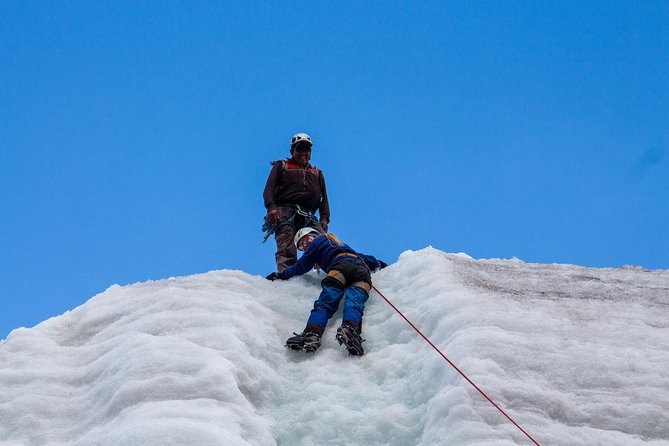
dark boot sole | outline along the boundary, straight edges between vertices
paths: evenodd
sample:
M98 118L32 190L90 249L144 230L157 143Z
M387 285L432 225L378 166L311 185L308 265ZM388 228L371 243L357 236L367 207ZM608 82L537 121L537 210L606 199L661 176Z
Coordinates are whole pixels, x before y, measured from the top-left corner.
M285 346L295 351L304 351L309 353L313 353L320 347L321 343L319 342L303 343L305 342L293 342L287 341Z
M350 355L358 356L362 356L364 354L364 350L361 344L361 342L348 336L346 332L340 328L337 329L336 339L340 345L344 344L346 347Z

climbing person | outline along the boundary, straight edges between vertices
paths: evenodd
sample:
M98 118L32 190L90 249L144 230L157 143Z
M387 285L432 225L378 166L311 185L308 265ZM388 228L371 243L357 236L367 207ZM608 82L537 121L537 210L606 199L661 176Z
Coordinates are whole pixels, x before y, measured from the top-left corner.
M321 170L310 163L312 147L312 138L307 133L297 133L291 138L290 151L291 157L284 160L273 161L263 194L264 204L267 211L263 228L267 233L266 238L274 232L276 245L275 261L278 272L282 272L297 261L297 251L292 242L296 232L305 227L310 227L323 234L327 232L330 221L330 211L324 176ZM319 220L315 215L317 210L319 214Z
M321 346L321 339L328 321L337 310L341 300L345 295L342 323L336 333L336 339L340 345L344 344L351 355L360 356L364 354L361 335L363 313L369 292L372 286L371 271L386 267L386 263L372 256L357 252L349 246L340 241L333 233L322 234L312 228L306 227L299 230L294 238L294 245L304 254L298 261L281 272L274 272L267 277L271 280L284 280L307 273L316 265L328 274L321 282L322 290L312 309L305 328L301 334L296 334L285 342L293 350L313 352Z

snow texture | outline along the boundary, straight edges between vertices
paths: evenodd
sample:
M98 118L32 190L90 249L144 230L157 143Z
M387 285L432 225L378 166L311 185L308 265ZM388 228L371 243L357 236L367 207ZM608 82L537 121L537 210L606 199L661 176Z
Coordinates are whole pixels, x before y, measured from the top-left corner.
M273 282L238 271L226 270L110 288L79 307L30 329L16 329L0 345L0 446L331 445L522 445L533 444L445 361L374 291L366 309L363 335L366 354L360 358L348 356L333 338L342 313L336 314L325 333L323 347L313 355L285 349L285 339L303 328L323 275L316 272L284 282ZM428 248L404 253L396 263L372 276L376 286L428 336L449 358L542 445L669 446L669 271L637 268L594 269L568 265L527 264L518 260L477 260Z

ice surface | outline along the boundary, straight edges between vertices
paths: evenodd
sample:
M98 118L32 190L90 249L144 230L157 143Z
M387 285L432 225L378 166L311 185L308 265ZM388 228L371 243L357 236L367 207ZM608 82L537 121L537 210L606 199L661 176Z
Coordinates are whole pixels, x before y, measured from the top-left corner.
M225 271L110 288L76 309L29 329L16 329L0 345L0 446L184 445L524 445L532 443L439 356L374 291L367 305L364 327L365 357L349 357L333 338L341 313L336 314L325 334L323 347L312 356L283 348L286 337L302 329L323 276L313 272L286 282L273 282L238 271ZM516 260L476 260L464 254L448 254L431 248L403 253L398 262L374 275L374 284L428 336L459 367L542 445L669 445L669 271L648 271L640 268L594 269L568 265L536 265Z

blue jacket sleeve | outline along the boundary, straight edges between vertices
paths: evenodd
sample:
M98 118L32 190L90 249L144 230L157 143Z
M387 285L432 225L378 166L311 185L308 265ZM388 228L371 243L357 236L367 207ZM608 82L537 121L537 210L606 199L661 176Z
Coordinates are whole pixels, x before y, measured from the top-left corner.
M284 278L288 279L298 275L302 275L312 270L317 260L317 251L314 243L311 243L305 252L299 260L294 264L290 266L283 271Z
M357 252L358 256L365 262L371 271L373 271L377 270L381 266L379 261L373 256Z

